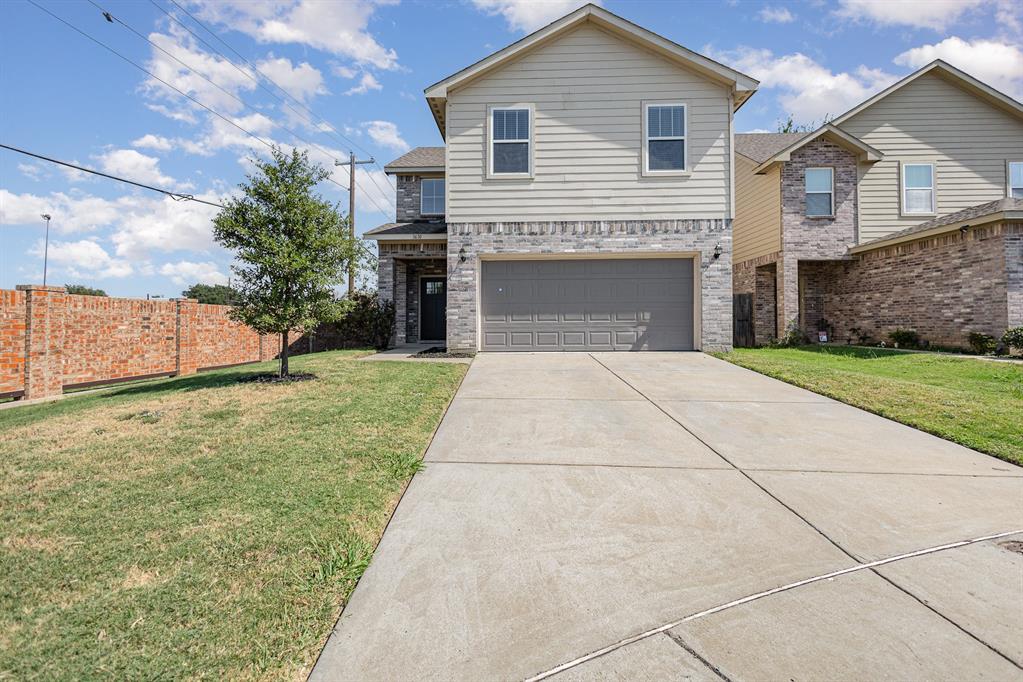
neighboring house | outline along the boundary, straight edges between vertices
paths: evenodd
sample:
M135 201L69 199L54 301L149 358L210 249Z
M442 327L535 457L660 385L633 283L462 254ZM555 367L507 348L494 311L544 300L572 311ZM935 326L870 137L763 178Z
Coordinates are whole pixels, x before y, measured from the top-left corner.
M939 345L965 347L970 331L999 336L1008 327L1023 325L1023 105L942 61L935 61L811 133L736 134L737 205L734 227L734 292L752 294L756 343L764 343L795 326L813 338L825 327L841 342L863 335L879 341L898 328L915 330L926 340Z
M588 5L426 89L426 98L447 147L415 149L386 167L397 180L397 220L365 234L379 245L379 291L397 307L396 342L435 341L457 351L688 349L728 349L732 341L733 113L755 92L757 81L626 21L602 8Z

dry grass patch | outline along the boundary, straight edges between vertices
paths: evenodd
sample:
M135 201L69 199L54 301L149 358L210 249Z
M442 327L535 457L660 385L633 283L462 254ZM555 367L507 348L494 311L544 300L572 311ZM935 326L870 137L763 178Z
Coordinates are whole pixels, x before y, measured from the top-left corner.
M0 679L150 678L155 677L294 679L306 675L351 589L366 566L379 536L465 369L462 365L355 362L358 352L335 352L295 358L294 368L319 375L316 381L287 384L238 383L239 378L269 369L270 365L236 368L0 411L0 633Z

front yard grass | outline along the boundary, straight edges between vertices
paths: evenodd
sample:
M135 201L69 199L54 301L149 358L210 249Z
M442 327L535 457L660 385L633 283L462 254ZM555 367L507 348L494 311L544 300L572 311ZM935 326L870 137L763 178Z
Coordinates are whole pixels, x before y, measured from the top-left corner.
M0 679L304 678L365 566L407 481L418 468L424 450L466 367L456 364L355 362L361 352L345 351L295 357L291 369L316 373L319 380L284 384L238 383L237 378L276 368L276 362L235 368L0 411Z
M943 357L937 355L880 349L811 346L798 348L737 349L717 356L733 363L864 409L1013 463L1023 466L1023 366L1013 363Z

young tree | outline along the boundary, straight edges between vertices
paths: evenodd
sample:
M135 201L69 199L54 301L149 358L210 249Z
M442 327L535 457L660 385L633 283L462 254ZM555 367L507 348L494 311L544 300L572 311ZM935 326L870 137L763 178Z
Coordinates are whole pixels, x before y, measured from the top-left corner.
M66 284L65 288L68 294L106 297L107 295L104 290L90 287L86 285L76 284Z
M182 296L186 298L196 299L199 303L223 305L232 305L239 299L239 295L237 291L231 287L226 285L210 285L201 283L197 283L182 292Z
M262 333L281 335L280 377L288 377L289 333L310 331L320 323L338 319L346 310L348 301L334 297L334 288L346 281L348 264L358 257L357 243L348 236L347 221L334 206L314 192L315 186L329 176L327 170L310 162L306 153L294 150L289 154L275 147L269 161L254 159L255 170L240 187L243 196L231 199L214 220L214 236L220 244L235 251L239 264L232 267L239 298L231 316Z

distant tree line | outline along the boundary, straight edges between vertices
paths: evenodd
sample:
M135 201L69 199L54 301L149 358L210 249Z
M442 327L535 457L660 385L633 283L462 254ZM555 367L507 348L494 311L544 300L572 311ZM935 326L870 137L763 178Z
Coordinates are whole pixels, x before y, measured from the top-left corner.
M66 284L65 288L68 294L106 297L109 295L103 290L98 288L94 288L79 284Z
M196 299L200 303L206 304L229 305L233 305L240 301L240 295L238 291L231 287L226 285L212 285L200 283L196 283L182 292L182 296L186 298Z

